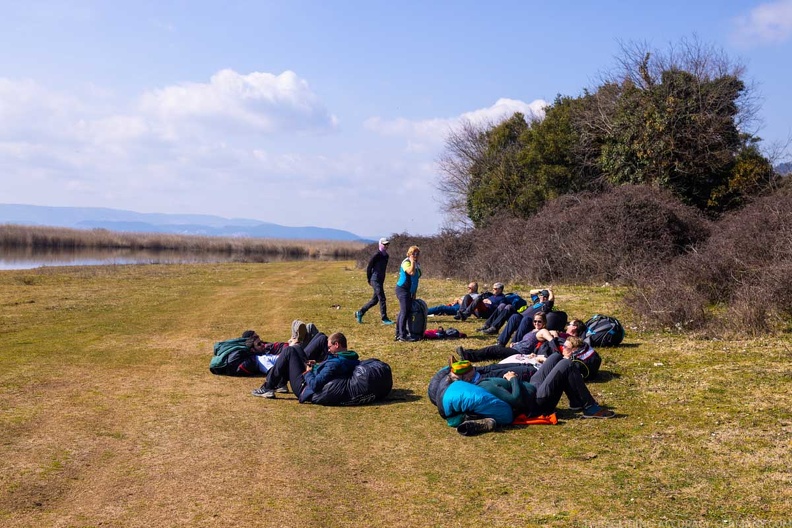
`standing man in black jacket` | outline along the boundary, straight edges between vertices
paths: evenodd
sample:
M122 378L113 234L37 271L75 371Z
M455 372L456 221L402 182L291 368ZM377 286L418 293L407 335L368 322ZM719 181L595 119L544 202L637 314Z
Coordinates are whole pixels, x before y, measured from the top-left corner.
M379 246L378 250L371 258L367 266L367 279L374 292L372 298L358 311L354 314L359 324L362 323L362 318L367 311L379 302L382 323L387 325L394 324L387 315L386 299L383 286L389 257L387 250L390 241L384 237L379 240Z

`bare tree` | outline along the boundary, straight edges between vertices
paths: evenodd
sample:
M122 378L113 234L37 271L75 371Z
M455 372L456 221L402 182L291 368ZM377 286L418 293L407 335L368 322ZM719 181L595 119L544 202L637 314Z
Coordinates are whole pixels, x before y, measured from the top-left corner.
M475 167L482 166L487 154L487 142L486 131L493 126L489 123L477 125L468 120L463 120L459 127L450 131L445 142L445 148L437 162L440 172L440 177L436 186L440 193L440 202L441 210L446 216L446 222L449 227L466 229L472 227L472 221L468 216L467 203L468 195L470 191Z

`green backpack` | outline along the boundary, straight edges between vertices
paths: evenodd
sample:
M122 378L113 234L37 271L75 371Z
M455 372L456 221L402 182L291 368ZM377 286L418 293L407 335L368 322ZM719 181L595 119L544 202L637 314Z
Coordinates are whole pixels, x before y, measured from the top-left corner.
M247 351L246 343L246 338L241 337L219 342L214 344L214 356L210 363L209 369L213 374L220 375L231 375L235 373L240 358L244 357Z

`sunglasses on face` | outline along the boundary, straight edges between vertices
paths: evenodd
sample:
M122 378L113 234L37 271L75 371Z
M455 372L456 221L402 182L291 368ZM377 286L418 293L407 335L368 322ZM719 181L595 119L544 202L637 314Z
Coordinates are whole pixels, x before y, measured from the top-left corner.
M544 321L540 320L534 320L533 323L536 324L544 324Z

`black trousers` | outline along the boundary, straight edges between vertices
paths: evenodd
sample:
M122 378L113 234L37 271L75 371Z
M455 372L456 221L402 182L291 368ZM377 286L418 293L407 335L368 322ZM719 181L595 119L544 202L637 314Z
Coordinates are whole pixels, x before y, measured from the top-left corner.
M406 338L410 336L408 325L408 322L411 314L412 302L412 296L409 290L398 286L395 289L395 293L399 302L400 310L396 325L396 337Z
M379 302L381 319L388 319L387 313L386 298L383 287L383 283L374 281L371 281L370 284L373 290L373 296L360 310L361 315L365 314L365 313Z
M307 361L311 359L317 362L323 361L328 353L327 347L328 339L326 335L320 332L314 337L304 349L300 345L290 346L283 350L268 373L266 382L261 386L266 390L274 390L283 385L288 381L291 387L292 392L299 397L302 388L303 378Z
M561 354L551 354L529 381L537 388L536 400L540 415L554 412L562 394L566 394L570 402L570 406L578 406L587 407L597 403L584 383L580 370L574 366L571 360L563 358Z

